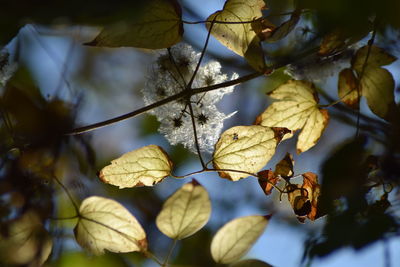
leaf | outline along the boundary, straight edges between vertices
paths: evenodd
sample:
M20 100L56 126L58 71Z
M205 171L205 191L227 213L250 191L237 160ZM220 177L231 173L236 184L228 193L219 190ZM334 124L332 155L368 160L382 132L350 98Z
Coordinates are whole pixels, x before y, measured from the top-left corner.
M97 196L92 196L83 201L79 209L80 218L74 230L75 236L78 243L84 248L96 255L102 254L107 250L116 253L120 253L138 251L147 251L147 245L146 234L141 226L134 216L125 208L120 204L113 200Z
M382 118L386 118L391 107L394 103L394 87L395 85L393 77L391 73L385 69L379 68L367 67L365 69L360 83L362 91L362 95L366 97L368 105L372 112Z
M339 96L349 94L346 97L344 102L353 106L356 101L358 104L357 92L351 92L351 90L356 90L357 82L359 83L361 93L367 100L368 105L372 112L382 118L386 119L392 106L395 105L394 98L394 80L392 74L381 66L390 64L397 59L379 47L366 45L358 50L352 60L352 68L357 72L357 79L351 69L346 69L341 72L339 78Z
M338 94L343 103L354 109L358 108L359 104L359 98L361 95L361 89L359 93L358 91L357 93L357 84L358 82L351 68L347 68L342 70L339 74L338 89Z
M344 32L338 29L335 30L329 33L324 36L320 46L320 48L318 52L318 55L323 56L331 55L338 52L346 47L346 38Z
M280 175L283 178L288 179L292 177L293 177L294 173L293 169L294 167L294 161L292 156L290 153L286 153L285 157L275 166L275 173L276 175Z
M257 70L262 71L265 67L264 57L259 38L253 29L251 23L247 23L250 21L254 21L262 17L262 13L261 10L265 8L265 4L263 0L227 0L222 10L216 12L208 17L207 21L212 21L214 20L226 22L248 22L246 23L227 24L217 23L207 23L206 26L209 31L212 25L211 34L226 47L241 56L245 58L250 65Z
M311 172L306 173L302 174L303 178L303 183L301 186L296 184L289 184L286 189L289 193L288 194L288 199L299 221L303 223L306 217L312 221L315 220L323 215L319 207L320 187L318 180L317 175Z
M318 98L312 83L306 81L290 80L288 82L280 86L269 94L271 98L278 100L270 105L263 113L258 116L255 123L263 126L274 127L284 127L290 130L295 131L302 129L301 133L299 135L297 145L297 153L301 153L306 151L315 145L321 136L328 122L329 118L327 110L320 109L318 106ZM285 136L286 138L290 138L292 136Z
M318 183L318 179L317 175L311 172L307 172L307 173L302 174L303 178L303 188L307 190L308 194L308 196L307 196L311 203L311 211L307 214L307 218L308 218L313 221L318 218L322 216L321 212L318 207L318 202L320 194L320 186Z
M269 170L264 170L260 172L258 172L258 180L259 184L263 190L266 195L270 195L272 192L272 190L277 183L280 179L279 176L275 175L273 171Z
M104 47L132 47L152 49L156 49L167 48L179 42L183 34L183 24L181 18L181 8L176 0L152 0L146 2L142 9L133 15L130 20L105 27L95 39L85 45Z
M371 67L379 67L390 64L396 60L396 57L393 56L381 48L371 45L370 50L367 62L366 62L365 61L368 54L369 46L370 45L365 46L358 49L355 55L352 60L352 68L357 71L359 75L362 71L363 65L366 63L366 66Z
M5 236L0 235L0 262L16 265L32 264L32 266L41 266L46 261L50 254L52 249L52 241L51 237L42 224L38 215L32 211L28 211L21 217L10 223L9 231L7 235Z
M263 261L255 259L245 259L247 260L243 260L230 265L232 267L271 267L273 266Z
M159 214L156 219L156 224L160 231L169 237L178 240L185 238L192 235L201 229L207 222L211 213L211 203L207 192L204 187L199 184L195 179L190 183L185 184L166 200Z
M282 138L282 129L277 129L255 125L251 126L237 126L229 129L222 134L215 147L213 158L213 164L216 169L220 170L219 175L223 178L227 178L234 181L250 176L248 174L235 172L223 171L223 169L229 169L252 173L256 173L264 167L274 154L277 145ZM288 133L285 130L283 134Z
M218 263L225 263L223 264L231 263L241 258L252 246L264 231L268 223L268 219L264 216L255 215L253 216L249 216L237 218L229 222L219 229L213 238L211 245L211 254L213 259Z
M154 145L149 145L124 154L119 158L111 161L111 164L103 168L100 172L99 177L102 181L122 188L140 186L151 186L162 181L165 177L170 176L173 165L166 152L161 147Z
M276 42L284 38L294 29L298 22L300 18L301 10L299 9L293 12L289 20L288 20L284 22L279 26L272 30L272 31L269 35L269 37L265 38L265 41L270 42Z

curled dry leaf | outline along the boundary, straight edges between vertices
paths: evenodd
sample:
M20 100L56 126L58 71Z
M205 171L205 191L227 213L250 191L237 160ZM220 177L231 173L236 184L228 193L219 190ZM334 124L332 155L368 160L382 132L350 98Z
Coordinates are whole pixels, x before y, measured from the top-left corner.
M52 249L52 241L51 237L42 224L37 214L32 211L28 211L21 217L11 223L6 236L0 235L0 262L13 265L18 265L41 266L46 261L50 254Z
M96 196L92 196L83 201L79 209L80 218L74 230L77 242L84 248L96 255L102 254L107 250L116 253L120 253L138 251L147 251L147 244L146 235L143 229L137 220L129 211L116 201L102 197Z
M263 0L227 0L222 10L216 12L208 17L207 21L211 21L205 25L209 31L212 26L211 34L226 47L241 56L245 58L250 65L257 70L262 71L265 67L265 63L262 48L260 43L260 39L252 28L250 21L256 21L263 16L261 10L265 8L265 4ZM228 22L240 22L234 24L212 23L210 22L214 20Z
M275 174L273 171L269 170L265 170L258 172L258 180L259 184L263 190L266 195L270 195L272 192L273 187L274 189L274 185L276 185L280 179L280 177L276 175Z
M127 20L114 25L106 26L94 40L85 45L104 47L134 47L152 49L156 49L167 48L179 42L183 34L183 24L181 19L182 15L181 8L176 0L151 0L138 3L137 12Z
M225 264L233 262L241 258L252 246L264 231L268 223L268 218L265 216L253 215L255 216L249 216L237 218L227 223L220 229L218 231L213 238L211 244L211 253L212 257L216 262Z
M299 135L297 145L297 152L301 153L306 151L315 145L321 136L329 121L329 116L327 110L318 108L318 98L312 83L305 81L291 80L280 86L269 94L269 96L277 101L273 103L261 114L257 118L255 123L263 126L274 127L284 127L290 130L295 131L302 129L301 133ZM285 138L291 138L288 134Z
M275 166L275 173L276 175L280 175L283 178L288 179L292 177L293 177L294 173L293 169L294 167L294 161L292 156L290 153L286 153L285 157Z
M297 217L300 222L304 222L305 218L307 218L313 221L324 215L323 214L317 205L319 205L318 201L320 196L320 185L318 184L318 180L317 175L311 172L306 173L302 174L303 178L303 185L289 184L286 189L289 193L288 194L288 199Z
M170 176L173 165L166 152L161 147L154 145L149 145L130 152L126 153L119 158L111 161L111 164L103 168L99 173L99 177L102 181L122 188L138 186L151 186L162 181L165 177Z
M294 166L294 161L291 154L287 153L283 159L275 166L275 171L267 170L262 171L258 172L258 180L261 187L266 195L270 195L274 186L278 183L281 178L288 179L290 179L294 174L293 168Z
M166 200L159 214L156 219L156 224L160 231L162 232L170 238L179 240L192 235L201 229L207 222L211 213L211 203L207 192L204 187L199 184L195 179L190 183L185 184Z
M216 169L220 170L219 175L223 178L227 178L231 180L236 181L242 178L248 177L250 173L256 173L264 167L274 154L277 146L283 136L287 131L281 128L277 129L262 126L255 125L251 126L237 126L229 129L222 134L215 147L213 158L213 164ZM237 170L238 172L223 171L225 169ZM247 173L239 173L240 171L247 172Z
M361 89L358 93L357 88L357 84L358 82L356 77L354 74L352 69L348 68L342 70L339 74L338 89L338 93L339 97L342 101L344 103L350 107L356 109L358 108L359 104L359 98L361 95Z

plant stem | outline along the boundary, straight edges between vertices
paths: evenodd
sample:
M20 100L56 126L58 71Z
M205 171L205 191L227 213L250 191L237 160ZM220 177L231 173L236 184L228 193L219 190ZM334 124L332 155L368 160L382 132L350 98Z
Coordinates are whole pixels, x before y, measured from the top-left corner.
M163 267L168 266L168 263L171 256L176 245L177 241L178 240L174 239L172 244L171 245L166 258L163 264L162 265Z
M76 216L79 216L79 210L78 205L77 205L72 197L72 196L67 188L61 183L56 176L53 176L53 178L60 186L64 191L70 200L77 214Z

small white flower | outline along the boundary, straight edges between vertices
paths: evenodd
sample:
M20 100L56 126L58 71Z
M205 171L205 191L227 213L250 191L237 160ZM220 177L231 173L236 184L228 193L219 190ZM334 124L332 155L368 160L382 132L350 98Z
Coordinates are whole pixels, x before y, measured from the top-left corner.
M173 145L182 144L187 148L196 153L194 132L189 106L191 104L193 111L199 145L202 151L212 152L214 145L217 141L223 126L223 121L231 116L236 112L226 115L218 111L215 105L224 95L233 91L234 86L227 87L191 96L190 103L185 99L180 99L156 108L150 111L161 123L159 130L167 139ZM190 45L180 44L171 48L169 53L164 53L159 56L147 78L146 87L142 90L145 103L151 104L183 91L191 79L200 58L200 53L195 52ZM225 74L221 73L221 65L215 61L211 61L200 67L193 82L192 87L195 88L205 87L227 81L229 77ZM239 75L233 74L230 79L236 79Z
M17 69L18 68L18 64L14 61L10 60L10 55L7 49L5 48L0 51L0 87L3 87L7 82L13 75Z

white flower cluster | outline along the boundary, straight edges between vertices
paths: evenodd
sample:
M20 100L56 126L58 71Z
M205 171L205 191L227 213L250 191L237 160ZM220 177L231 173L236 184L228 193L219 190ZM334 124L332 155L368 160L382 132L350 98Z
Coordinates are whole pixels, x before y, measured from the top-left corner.
M194 131L189 106L192 106L200 150L203 151L211 152L218 139L223 126L223 121L231 116L236 112L226 115L218 111L216 104L224 95L233 91L234 86L232 86L194 95L189 100L185 99L180 99L156 108L151 111L157 118L160 123L159 132L163 134L172 145L182 144L196 154ZM190 45L180 44L171 48L168 53L161 54L155 63L147 78L146 87L142 90L144 97L145 104L151 104L178 93L185 90L195 70L200 57L200 53L196 53ZM226 74L221 73L221 66L217 61L212 61L200 67L193 81L192 88L204 87L224 82L228 79ZM236 79L239 75L233 74L230 79Z
M10 60L10 55L7 49L5 48L0 51L0 88L4 86L7 82L10 79L17 69L18 65L16 62Z

